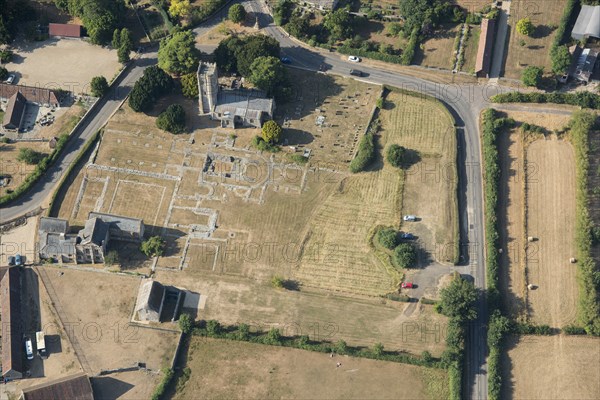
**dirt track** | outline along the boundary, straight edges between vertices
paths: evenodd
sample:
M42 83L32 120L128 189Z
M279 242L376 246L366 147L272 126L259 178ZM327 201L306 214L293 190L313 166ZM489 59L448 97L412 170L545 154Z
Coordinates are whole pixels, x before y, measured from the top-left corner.
M527 252L528 283L539 287L528 294L529 311L532 322L540 324L548 324L554 327L560 327L573 322L576 316L576 307L577 299L576 264L570 264L569 259L575 256L575 207L576 203L575 188L575 163L573 147L567 142L558 140L553 136L546 140L537 140L527 148L527 236L536 237L537 241L529 244Z

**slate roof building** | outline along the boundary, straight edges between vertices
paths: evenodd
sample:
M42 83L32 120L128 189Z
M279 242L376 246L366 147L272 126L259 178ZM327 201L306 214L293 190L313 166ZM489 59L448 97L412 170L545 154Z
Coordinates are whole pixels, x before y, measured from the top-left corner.
M135 317L141 321L160 322L160 318L166 293L164 286L158 282L151 279L146 279L142 281L139 289L135 309Z
M23 331L21 321L21 271L20 267L10 267L5 272L0 282L1 324L1 344L2 378L9 380L19 379L23 377L24 370L23 359Z
M575 24L571 33L571 37L574 39L579 40L590 37L600 38L600 5L594 6L586 5L582 5L581 9Z
M81 38L82 34L82 26L75 24L71 24L49 23L49 35L52 36L67 38Z
M58 97L54 90L44 88L9 84L5 83L0 83L0 99L9 99L18 92L19 92L25 97L26 101L32 103L44 106L58 107L60 105Z
M476 62L475 72L478 77L489 77L489 74L491 66L491 62L493 51L493 47L495 36L495 20L484 18L481 23L481 31L479 40L479 44Z
M143 240L144 232L144 225L142 220L140 219L95 212L90 212L88 216L88 220L98 218L108 225L110 240L115 240L136 242L140 242Z
M215 63L200 62L197 71L199 95L199 109L202 115L209 115L212 119L221 121L221 127L235 128L240 126L260 128L265 121L273 118L275 103L273 99L267 98L264 92L245 89L224 89L219 87L218 80L218 73Z
M27 101L24 95L19 92L15 92L9 99L3 119L2 125L4 129L11 130L19 130L21 126L26 107Z
M88 376L84 372L68 376L27 388L22 390L22 394L19 400L63 400L67 399L72 400L94 400L93 390Z

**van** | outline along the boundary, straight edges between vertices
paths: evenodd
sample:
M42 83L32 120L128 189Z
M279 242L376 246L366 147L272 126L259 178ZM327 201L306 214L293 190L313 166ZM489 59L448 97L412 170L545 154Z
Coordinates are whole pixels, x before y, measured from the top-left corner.
M41 358L45 359L47 354L46 352L45 335L43 331L40 331L36 332L36 343L37 351Z
M33 360L34 357L33 350L32 342L30 338L26 338L25 345L26 355L28 360Z

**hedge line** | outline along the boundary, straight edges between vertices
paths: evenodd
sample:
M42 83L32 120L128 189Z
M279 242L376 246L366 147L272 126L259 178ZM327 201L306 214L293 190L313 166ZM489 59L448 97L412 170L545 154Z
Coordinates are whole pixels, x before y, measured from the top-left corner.
M588 201L589 148L588 135L593 128L595 121L595 114L579 111L574 114L571 123L571 138L575 149L576 159L576 197L577 201L576 234L578 265L579 298L578 309L578 319L588 334L600 336L600 303L598 281L597 277L600 272L591 255L592 239L592 222L589 214Z
M163 368L162 372L163 376L161 380L155 388L151 396L151 400L159 400L163 397L170 382L174 376L174 371L169 368Z
M584 108L596 109L600 109L600 95L585 91L584 92L570 93L545 93L535 92L531 93L511 92L492 96L490 100L495 103L548 103L565 104L577 106Z
M417 45L418 45L419 39L418 29L414 28L412 32L406 47L402 52L401 57L401 64L406 65L410 65L414 57Z
M192 335L220 339L240 341L268 345L294 348L324 353L336 353L336 354L408 364L432 368L444 368L444 364L438 359L431 357L430 353L425 353L420 357L401 351L385 351L379 343L370 348L348 346L342 339L335 343L311 340L308 336L283 336L280 330L273 328L267 332L250 332L249 326L245 324L223 326L213 319L209 321L200 321L197 327L193 329Z
M374 135L379 130L380 124L380 120L376 119L372 121L367 133L361 138L355 158L351 162L349 168L352 173L356 173L364 170L373 160L375 156L375 150Z
M450 400L461 400L462 396L462 373L464 361L465 330L460 320L455 318L449 320L446 338L447 348L443 354L442 358L448 367L449 387Z
M47 170L57 159L64 148L69 138L69 134L61 134L55 147L51 154L43 158L36 166L34 171L28 175L25 179L13 192L0 197L0 205L4 205L14 200L32 187L42 176Z
M337 46L336 50L341 54L354 55L362 57L381 61L398 64L402 64L402 58L398 55L382 53L377 51L366 51L362 49L358 48L354 48L346 45Z
M557 56L557 50L564 40L567 32L567 27L573 16L575 11L580 8L579 5L579 0L568 0L566 5L558 27L555 33L555 36L550 48L550 54L553 64L555 64L555 60Z

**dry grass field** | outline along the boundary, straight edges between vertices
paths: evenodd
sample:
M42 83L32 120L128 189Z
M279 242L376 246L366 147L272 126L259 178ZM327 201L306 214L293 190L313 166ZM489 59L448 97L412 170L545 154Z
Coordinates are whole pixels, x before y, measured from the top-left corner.
M555 35L556 28L562 16L566 3L562 0L547 0L540 2L528 0L513 0L510 7L509 32L509 39L508 50L505 61L504 76L508 78L519 79L524 68L531 65L544 67L546 71L550 71L551 65L549 50ZM520 34L516 31L516 25L519 20L529 16L536 29L530 38Z
M413 63L419 65L429 67L434 67L451 70L453 66L452 62L454 58L454 52L453 47L456 35L460 34L462 24L442 24L440 30L422 43L423 48L417 47Z
M527 235L537 238L532 250L527 253L528 282L539 287L529 292L528 300L532 321L558 327L574 322L576 317L577 294L578 288L576 278L577 266L568 260L576 255L575 244L575 167L574 150L568 142L551 138L547 140L537 140L527 148Z
M47 269L47 276L57 297L55 306L62 320L73 323L73 333L83 352L83 356L93 373L97 373L102 369L122 368L132 366L138 362L146 362L148 369L157 370L169 364L174 353L178 334L129 325L140 281L137 277L97 272L72 270L64 268L43 267Z
M383 127L381 146L384 154L388 146L395 143L419 153L420 161L416 163L406 170L401 209L403 214L414 214L422 219L418 222L403 222L400 228L416 235L420 243L437 261L444 262L452 261L452 255L445 251L437 251L450 247L458 240L458 211L456 189L457 182L456 161L457 142L453 119L441 105L433 100L392 92L388 97L386 106L380 116Z
M591 400L600 398L600 339L590 337L555 335L553 336L529 336L513 337L508 340L509 351L502 361L504 369L503 384L503 398L512 399L537 399L541 400L556 399Z
M461 70L470 73L474 73L477 54L481 30L480 26L470 25L470 30L469 35L464 45L464 58L465 62Z
M283 398L316 399L439 399L448 397L447 377L444 370L430 369L401 364L341 356L330 358L328 354L324 354L294 349L269 347L257 344L192 338L187 364L191 371L190 379L173 398L178 399L200 398L223 399L262 398L276 399ZM336 367L336 362L342 362L340 368Z

